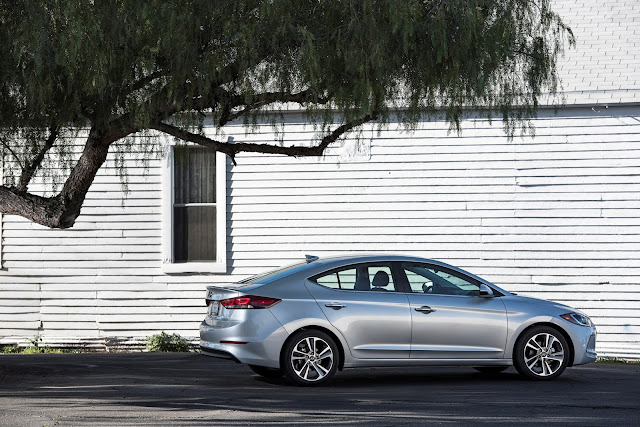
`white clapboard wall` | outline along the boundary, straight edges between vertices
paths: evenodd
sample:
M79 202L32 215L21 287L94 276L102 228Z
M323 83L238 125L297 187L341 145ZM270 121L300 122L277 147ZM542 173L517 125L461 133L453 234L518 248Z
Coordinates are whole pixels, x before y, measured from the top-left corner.
M353 253L400 253L444 260L486 278L517 294L551 299L586 311L599 327L598 350L602 355L640 357L640 107L566 108L557 114L545 109L535 121L536 137L506 139L498 121L465 120L461 136L448 132L448 126L441 121L424 122L412 134L392 125L378 133L366 128L359 141L349 140L320 159L246 154L237 156L237 167L227 160L227 274L195 275L169 275L161 273L162 209L162 159L152 159L147 171L133 159L127 162L130 193L124 198L112 157L96 178L77 223L71 230L49 230L15 216L4 215L2 225L2 269L0 273L0 343L23 342L38 334L51 343L87 343L135 342L162 330L194 338L205 312L204 291L206 284L229 283L258 272L301 260L306 253L322 256ZM315 132L295 114L290 114L284 143L308 142ZM225 133L236 141L274 141L273 129L266 125L247 135L241 127L233 127Z

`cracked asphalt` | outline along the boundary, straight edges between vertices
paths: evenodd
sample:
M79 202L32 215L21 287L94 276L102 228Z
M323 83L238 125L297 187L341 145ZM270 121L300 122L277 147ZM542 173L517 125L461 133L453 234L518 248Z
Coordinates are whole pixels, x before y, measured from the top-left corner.
M6 426L193 425L354 425L358 426L387 425L454 424L529 425L552 424L590 426L640 426L640 364L617 364L599 363L567 369L563 376L552 382L533 382L522 379L513 368L493 376L482 375L470 368L435 368L431 367L355 369L340 372L328 386L317 388L299 388L280 380L266 380L256 375L246 366L193 353L131 353L127 354L74 354L0 355L0 425Z

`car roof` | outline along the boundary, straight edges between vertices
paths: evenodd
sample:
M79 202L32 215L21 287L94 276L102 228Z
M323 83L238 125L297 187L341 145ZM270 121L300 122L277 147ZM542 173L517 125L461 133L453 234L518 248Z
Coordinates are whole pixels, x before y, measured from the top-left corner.
M308 278L329 270L343 266L362 263L389 262L414 262L425 263L447 268L461 273L493 287L504 293L508 293L494 284L465 270L437 260L405 255L393 254L351 254L349 255L344 255L324 257L311 257L307 263L299 263L275 271L271 274L260 275L253 280L248 279L248 282L258 284L265 284L275 282L284 278L291 279L303 279Z
M338 256L322 257L315 261L309 263L309 267L313 264L326 266L335 265L331 268L339 267L341 265L346 265L359 263L372 262L419 262L432 264L450 268L456 270L460 270L459 268L437 260L405 255L395 254L357 254L355 255L346 255Z

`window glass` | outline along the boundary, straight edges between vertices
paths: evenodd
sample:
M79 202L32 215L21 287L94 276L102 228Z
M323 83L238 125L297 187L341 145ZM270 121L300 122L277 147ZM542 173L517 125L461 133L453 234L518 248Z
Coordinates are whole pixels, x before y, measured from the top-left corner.
M302 262L272 270L256 275L247 278L237 282L238 284L242 284L243 286L238 287L238 289L251 286L252 285L259 282L265 284L270 282L281 278L294 273L301 269L303 269L307 266L307 262Z
M395 291L392 275L390 267L386 266L369 266L368 269L369 276L371 280L371 290L378 291Z
M407 263L403 263L402 267L407 277L412 292L417 293L422 293L446 295L479 296L479 286L477 282L456 272L430 265L425 264Z
M216 152L208 150L203 148L190 146L175 146L174 151L174 204L181 204L206 203L216 203L216 176L215 172L216 160Z
M216 261L216 213L216 167L215 152L197 147L175 147L174 155L173 198L173 261L178 263L183 262Z
M391 269L388 265L369 265L363 264L349 267L342 270L336 271L320 276L315 279L316 283L329 288L344 290L371 291L396 291L392 276Z
M320 277L316 279L316 283L317 283L328 288L337 289L341 289L341 285L338 279L338 274L339 273L336 272Z
M412 292L426 292L431 286L432 288L433 283L430 279L407 269L403 269L406 275Z

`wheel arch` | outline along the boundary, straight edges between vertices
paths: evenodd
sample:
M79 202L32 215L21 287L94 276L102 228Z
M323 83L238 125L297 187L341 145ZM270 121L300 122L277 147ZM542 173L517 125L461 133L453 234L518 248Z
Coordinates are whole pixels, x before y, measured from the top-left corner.
M544 326L554 329L560 333L567 342L568 344L569 360L568 367L573 366L575 354L574 345L573 340L568 332L558 325L550 322L537 322L528 326L522 330L514 341L514 344L512 350L512 358L515 353L515 348L522 336L526 333L531 329L535 327Z
M344 365L345 361L345 350L340 339L334 332L327 328L321 326L313 325L301 327L291 332L283 344L280 351L280 364L282 367L284 355L284 349L288 343L296 333L300 331L317 330L322 332L330 336L334 341L338 349L339 362L338 366L338 370L343 370Z

